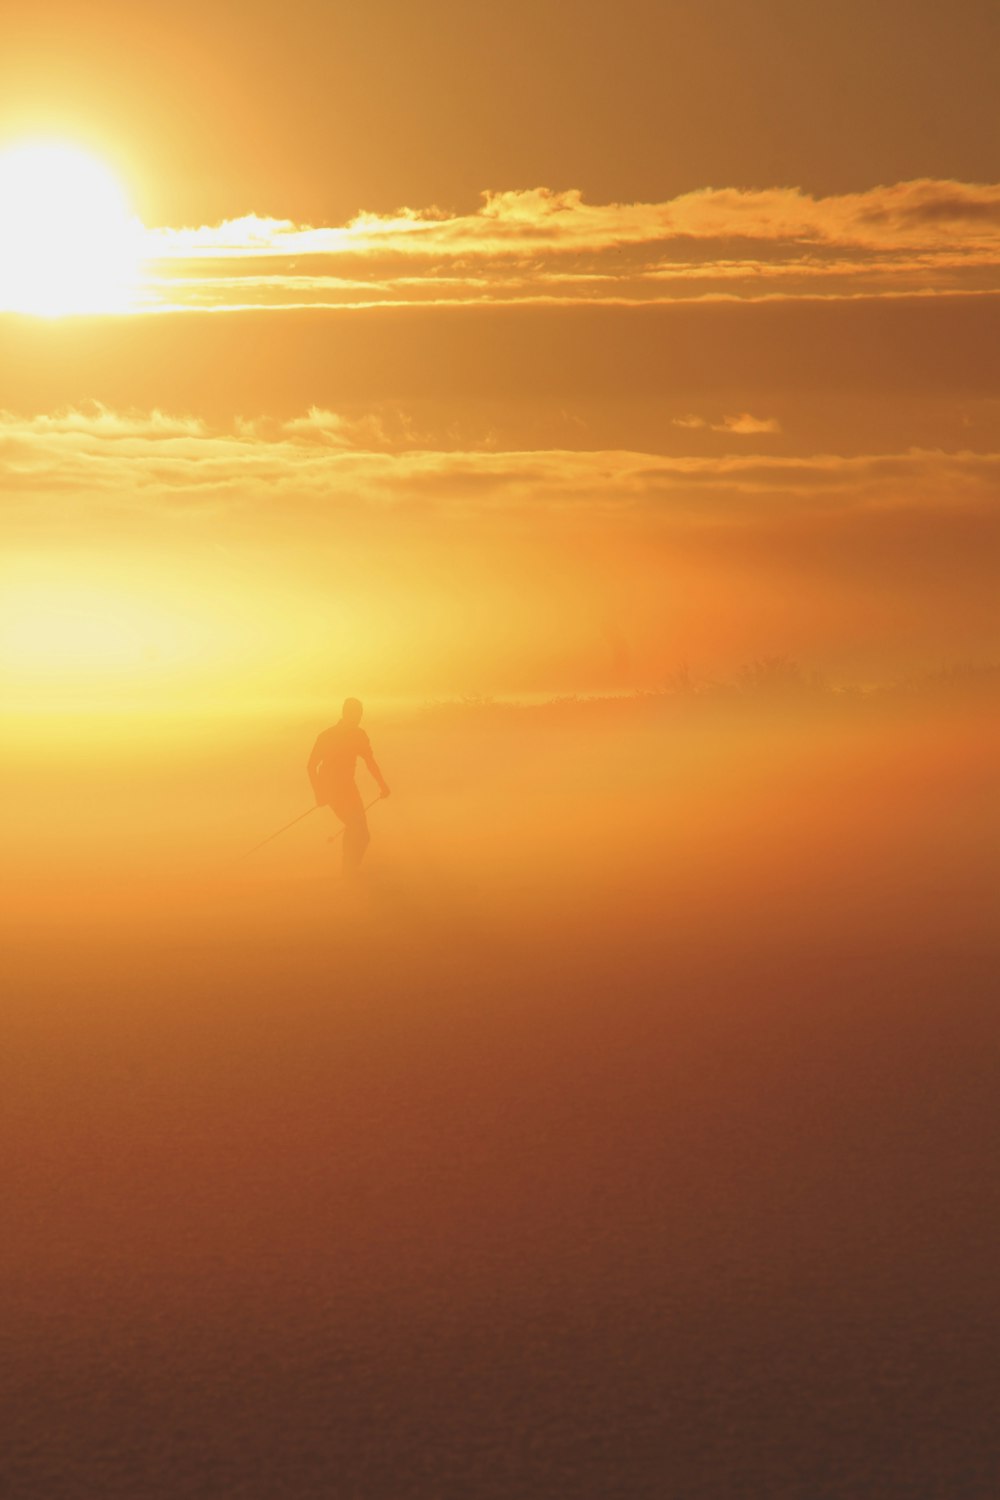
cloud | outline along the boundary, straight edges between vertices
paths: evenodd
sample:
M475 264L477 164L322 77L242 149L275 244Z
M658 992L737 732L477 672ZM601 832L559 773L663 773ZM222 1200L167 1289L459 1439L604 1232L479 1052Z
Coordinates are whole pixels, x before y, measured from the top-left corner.
M481 206L474 214L452 215L437 209L403 209L392 215L360 214L343 227L298 226L289 220L250 215L212 227L147 230L149 249L164 259L263 259L293 255L324 257L389 249L405 255L442 256L544 253L547 249L600 251L636 244L656 244L685 239L781 241L855 247L905 249L953 247L957 229L970 235L972 242L995 251L1000 245L1000 185L922 179L847 195L815 198L796 188L753 190L704 188L661 203L588 204L579 190L554 191L547 188L483 193Z
M79 407L68 407L56 413L41 413L26 419L13 418L10 413L0 413L0 437L5 435L4 428L10 426L43 437L83 437L108 442L133 438L154 442L184 438L200 438L206 436L206 424L199 418L188 415L171 415L154 408L148 412L123 412L112 410L98 402L89 402Z
M781 423L775 418L758 418L748 413L724 416L721 422L714 423L693 413L672 419L672 425L685 430L702 430L740 436L751 436L777 434L782 431Z
M705 188L659 203L588 204L579 190L538 189L486 192L472 214L406 207L391 215L361 214L342 226L299 225L288 219L249 215L215 226L145 231L150 272L142 305L149 309L217 310L252 307L350 307L558 302L663 302L701 298L817 295L927 295L997 287L1000 270L1000 185L923 179L819 198L795 188Z
M686 524L701 517L745 522L759 512L919 505L949 511L968 507L995 510L1000 499L1000 453L912 449L894 454L767 456L762 454L670 455L626 450L550 449L519 451L426 448L389 435L381 417L345 417L317 407L290 421L241 421L214 429L198 419L90 408L30 417L0 412L0 469L8 519L16 507L14 496L62 495L83 511L96 499L109 498L125 510L154 506L265 507L276 518L301 508L334 510L370 502L380 506L516 510L563 509L568 505L670 516ZM684 424L742 435L777 431L777 423L743 414L711 425L698 416L680 419Z
M309 408L305 416L291 419L281 424L281 430L293 438L313 439L343 450L360 448L379 450L390 448L394 443L383 414L367 413L360 416L347 415L314 406ZM410 432L407 424L402 424L405 431Z
M725 416L721 424L716 425L713 430L744 436L749 436L780 433L782 429L779 420L772 418L763 419L754 417L747 412L736 416Z

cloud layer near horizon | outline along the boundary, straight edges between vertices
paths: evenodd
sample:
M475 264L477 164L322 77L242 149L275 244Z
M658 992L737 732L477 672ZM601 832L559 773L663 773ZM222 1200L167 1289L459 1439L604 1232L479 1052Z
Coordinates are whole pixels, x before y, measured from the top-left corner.
M746 522L775 504L842 508L926 505L945 511L972 508L992 511L1000 502L1000 453L912 448L900 453L783 455L726 453L718 456L675 456L626 450L548 449L503 452L486 445L473 450L427 448L401 430L391 431L379 415L346 415L316 407L291 420L239 419L229 428L213 426L200 417L159 412L120 412L93 405L29 417L0 411L0 470L11 516L14 496L68 495L71 505L110 495L128 508L141 507L146 497L183 506L222 503L239 508L249 497L336 505L367 500L375 503L481 507L487 500L509 509L575 503L622 510L641 506L691 520L706 516ZM778 424L743 414L713 426L736 436L774 432ZM681 419L680 426L704 427L704 418Z
M667 303L695 299L939 295L995 289L1000 283L1000 185L922 179L819 199L794 188L755 190L705 188L662 203L589 204L578 190L538 189L485 193L479 210L461 215L433 207L387 215L361 214L342 227L311 226L252 214L215 226L146 231L150 274L142 304L150 310L430 305Z
M655 684L685 659L711 668L776 650L859 675L984 656L997 650L993 559L1000 536L1000 453L926 450L871 454L669 456L628 450L443 450L416 446L379 419L314 408L295 418L214 426L199 417L91 409L0 419L0 479L5 493L6 575L16 583L22 563L32 576L86 579L111 567L120 587L155 589L165 613L225 616L232 659L218 662L219 683L235 661L244 679L315 687L333 658L382 691L574 690Z

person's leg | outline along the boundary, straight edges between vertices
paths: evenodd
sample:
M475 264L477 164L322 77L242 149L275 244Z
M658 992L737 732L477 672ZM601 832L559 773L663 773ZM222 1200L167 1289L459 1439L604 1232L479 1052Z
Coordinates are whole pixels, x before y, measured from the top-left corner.
M344 789L331 799L331 808L343 825L342 869L345 874L353 874L358 870L370 840L366 815L357 786Z
M358 870L370 841L370 835L366 816L363 807L359 806L345 823L343 858L343 869L345 874L353 874Z

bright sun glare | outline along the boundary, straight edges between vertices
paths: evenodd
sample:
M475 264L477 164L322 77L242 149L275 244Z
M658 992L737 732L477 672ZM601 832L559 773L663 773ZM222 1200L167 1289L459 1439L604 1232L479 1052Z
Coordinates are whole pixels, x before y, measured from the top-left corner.
M115 176L102 162L75 146L51 142L26 142L0 151L0 309L49 317L71 314L123 311L128 307L139 269L141 229Z

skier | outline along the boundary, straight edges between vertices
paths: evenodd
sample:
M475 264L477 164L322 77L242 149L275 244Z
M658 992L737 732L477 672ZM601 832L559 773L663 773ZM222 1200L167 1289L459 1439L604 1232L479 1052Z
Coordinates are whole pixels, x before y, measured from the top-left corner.
M367 733L359 727L364 708L358 699L349 698L344 701L341 721L318 735L307 765L307 770L318 806L328 805L344 826L342 863L345 876L357 873L370 839L365 809L355 779L356 760L361 757L379 788L381 798L389 796L390 790L374 758Z

